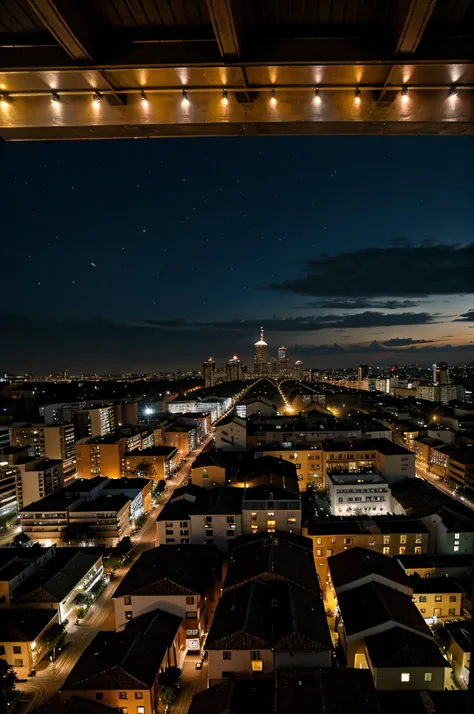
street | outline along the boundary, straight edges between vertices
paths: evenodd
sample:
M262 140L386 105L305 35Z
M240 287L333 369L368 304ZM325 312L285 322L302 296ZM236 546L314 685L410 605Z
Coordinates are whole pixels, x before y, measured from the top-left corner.
M67 644L63 653L52 664L43 660L37 667L37 676L17 685L23 693L15 710L16 714L23 714L51 700L57 693L76 662L97 633L102 629L108 630L114 629L113 618L114 607L112 596L119 583L142 552L155 546L156 521L157 517L175 489L183 485L189 474L191 463L213 438L210 433L199 447L186 456L180 468L167 483L167 489L158 506L149 513L146 521L140 531L133 539L134 545L124 565L120 568L101 594L96 603L92 606L84 620L77 627L71 620L68 626Z
M431 473L422 467L416 466L415 468L416 476L425 480L442 492L471 509L474 510L474 502L464 497L457 497L447 485Z

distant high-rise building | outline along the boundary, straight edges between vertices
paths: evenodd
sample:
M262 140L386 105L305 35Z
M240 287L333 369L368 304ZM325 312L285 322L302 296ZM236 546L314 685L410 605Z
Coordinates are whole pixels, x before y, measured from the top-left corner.
M448 364L445 362L440 362L439 365L433 364L432 368L433 370L433 383L435 384L446 385L451 383Z
M260 340L255 343L254 348L254 372L259 374L263 374L267 372L267 349L268 345L264 340L264 329L265 328L261 327L260 334Z
M282 346L278 348L277 356L278 354L278 374L289 374L289 361L287 357L287 352L286 347Z
M216 367L215 362L211 356L208 361L204 362L203 366L204 382L204 387L209 387L214 386L215 382L215 375Z
M301 360L297 360L295 364L294 371L294 375L295 379L302 380L303 378L303 364Z
M366 379L367 379L369 371L368 366L367 364L361 364L358 368L358 381L360 382Z
M226 364L226 373L227 381L234 381L242 379L242 365L237 355L234 355L232 359L228 360Z

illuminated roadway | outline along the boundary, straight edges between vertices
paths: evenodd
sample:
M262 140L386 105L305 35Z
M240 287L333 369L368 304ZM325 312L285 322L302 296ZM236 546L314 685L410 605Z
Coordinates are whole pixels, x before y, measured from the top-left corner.
M71 619L68 628L67 645L64 651L52 665L43 661L38 666L36 677L18 685L23 694L15 711L16 714L23 714L50 701L58 691L81 655L100 629L114 630L112 620L114 608L112 596L119 583L142 552L155 547L156 519L175 489L183 485L189 474L192 462L213 438L210 433L199 447L185 457L183 464L173 477L167 481L167 490L159 505L149 513L146 521L139 533L133 538L134 546L124 566L118 570L115 576L106 587L81 624L77 627Z
M459 497L443 482L431 473L422 467L416 466L415 469L417 477L427 481L443 493L473 510L474 510L474 502L469 500L465 497Z

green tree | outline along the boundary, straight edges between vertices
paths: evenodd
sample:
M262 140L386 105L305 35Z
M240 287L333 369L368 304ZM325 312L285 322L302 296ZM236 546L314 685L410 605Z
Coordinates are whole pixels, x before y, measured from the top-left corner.
M146 477L152 479L155 475L155 469L152 463L146 462L141 462L135 467L134 474L139 477Z
M53 655L53 659L56 659L56 650L64 646L66 635L66 623L54 623L46 630L40 639L40 644L47 652L52 651Z
M160 498L163 494L166 488L166 482L163 478L157 482L156 481L152 489L151 494L154 499L156 499Z
M179 688L182 671L179 667L175 666L169 666L159 675L158 682L159 684L164 687L168 686L169 687Z
M161 689L161 697L160 695L161 700L165 706L167 711L171 705L172 706L176 700L177 696L177 692L175 688L166 686Z
M17 681L17 676L12 666L8 664L6 660L0 658L0 711L2 714L7 711L7 704L11 699L12 694L15 692L15 685Z
M117 551L119 555L124 556L128 554L132 547L132 542L130 537L128 536L124 536L119 542L116 547L116 551Z
M141 528L144 524L146 520L147 517L145 513L143 513L135 519L135 526L137 529Z

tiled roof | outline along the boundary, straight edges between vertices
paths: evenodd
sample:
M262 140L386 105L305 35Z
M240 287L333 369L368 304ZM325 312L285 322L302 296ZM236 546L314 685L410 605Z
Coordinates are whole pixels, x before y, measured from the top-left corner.
M368 577L382 577L407 588L411 587L410 580L400 565L396 560L372 550L361 548L352 548L328 558L328 564L331 574L332 581L336 591L343 586L353 583Z
M209 587L218 559L218 554L214 546L204 545L165 545L143 552L127 573L119 585L113 596L115 598L127 595L157 595L204 594Z
M370 660L374 667L451 667L442 655L434 640L399 627L395 627L381 633L367 637L365 641Z
M274 714L274 684L272 680L228 680L194 695L188 714L249 714L249 703L252 703L253 710L259 714Z
M0 609L0 643L17 642L33 642L53 620L57 614L57 610L40 610L42 609L30 610Z

